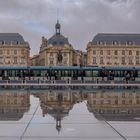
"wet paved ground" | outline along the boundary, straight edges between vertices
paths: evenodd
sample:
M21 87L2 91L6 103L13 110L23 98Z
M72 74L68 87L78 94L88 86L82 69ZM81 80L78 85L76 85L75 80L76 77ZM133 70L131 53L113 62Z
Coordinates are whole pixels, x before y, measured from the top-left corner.
M132 90L119 92L117 91L109 90L87 91L48 91L42 90L44 91L1 91L0 94L0 140L140 140L140 106L139 102L140 98L140 92ZM123 104L120 103L120 97L123 98L122 102ZM118 104L115 100L115 105L113 99L118 99ZM105 110L108 110L108 113L105 113ZM110 103L109 99L113 102ZM113 111L114 113L110 112Z

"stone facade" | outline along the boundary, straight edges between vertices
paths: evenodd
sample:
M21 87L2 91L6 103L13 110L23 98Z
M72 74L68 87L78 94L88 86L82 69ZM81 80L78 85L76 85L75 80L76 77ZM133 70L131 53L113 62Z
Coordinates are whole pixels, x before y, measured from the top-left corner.
M30 48L28 42L25 42L23 38L20 34L16 33L0 33L0 66L27 66L29 65L30 57L29 59L30 55Z
M39 55L35 55L31 58L30 59L30 65L33 66L38 66L39 64Z
M35 57L31 58L31 63L32 65L49 66L76 66L85 65L85 63L82 63L85 55L82 51L76 50L73 47L69 42L67 38L65 37L60 33L61 26L58 21L55 27L56 31L55 35L54 35L50 38L48 40L44 37L42 37L42 41L39 54L39 58L34 56ZM35 58L39 60L37 60L35 61ZM34 61L35 62L37 63L35 65ZM40 61L39 62L39 63L36 62ZM34 62L32 62L33 60Z
M140 66L140 35L138 34L97 34L92 41L93 42L89 42L87 46L87 66Z

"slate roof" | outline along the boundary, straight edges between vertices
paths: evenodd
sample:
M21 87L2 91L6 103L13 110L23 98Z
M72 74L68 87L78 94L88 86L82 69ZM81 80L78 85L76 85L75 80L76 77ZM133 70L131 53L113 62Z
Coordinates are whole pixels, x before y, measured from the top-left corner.
M5 44L13 42L24 43L25 42L22 36L18 33L0 33L0 42L4 42Z
M49 39L48 40L48 46L49 44L56 45L60 45L69 44L68 38L64 37L60 32L61 26L58 20L57 21L57 22L55 26L56 34L54 35Z
M69 44L68 38L66 38L62 35L60 34L56 34L54 35L49 39L48 40L48 44L56 45L60 45Z
M120 43L122 45L124 45L130 43L138 45L140 45L140 34L108 34L100 33L98 34L93 38L92 42L94 45L99 44L99 42L103 43L104 45L104 43L109 44L113 44L113 42Z

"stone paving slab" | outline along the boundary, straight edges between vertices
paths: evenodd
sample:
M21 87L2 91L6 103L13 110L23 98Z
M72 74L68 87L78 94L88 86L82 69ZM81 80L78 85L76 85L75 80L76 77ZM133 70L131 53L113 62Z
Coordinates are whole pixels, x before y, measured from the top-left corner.
M29 136L38 137L36 136L42 137L40 136L47 137L80 137L100 137L118 137L118 138L120 137L109 125L105 124L63 124L63 126L60 132L59 133L56 129L56 125L54 124L30 124L30 125L27 130L24 136Z
M46 138L37 137L39 138L35 137L33 138L31 137L29 138L24 138L21 140L124 140L121 138L93 138L95 137L89 138L76 138L78 137L74 138L76 137L70 138L52 138L44 137ZM136 138L136 140L137 140L137 139Z
M0 137L0 140L20 140L20 137Z
M126 123L116 124L118 123L114 124L114 123L110 125L114 128L125 137L127 138L128 137L134 138L132 137L136 138L134 137L140 137L140 124L138 123Z
M28 124L0 124L0 137L20 137L23 133L27 125Z

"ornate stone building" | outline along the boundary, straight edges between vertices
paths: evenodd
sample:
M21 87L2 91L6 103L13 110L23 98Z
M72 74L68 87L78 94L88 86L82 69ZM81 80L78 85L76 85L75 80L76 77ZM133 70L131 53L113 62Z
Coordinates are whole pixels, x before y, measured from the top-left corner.
M73 47L69 42L67 38L62 35L60 31L61 30L61 26L57 20L57 24L55 26L55 35L54 35L50 38L48 40L44 37L42 37L42 43L40 48L39 57L40 58L33 56L35 57L31 58L31 64L33 65L50 66L76 66L85 65L86 62L83 63L83 60L85 55L82 51L76 50ZM39 60L35 60L35 58L37 59ZM36 62L36 64L33 63Z
M0 66L27 66L29 65L30 57L29 59L30 55L30 48L28 42L25 42L23 38L20 34L16 33L0 33Z
M36 66L40 65L39 62L39 55L34 55L30 60L30 65L32 66ZM40 62L41 64L41 61Z
M92 41L88 43L87 48L87 65L90 66L140 66L140 34L97 34Z

